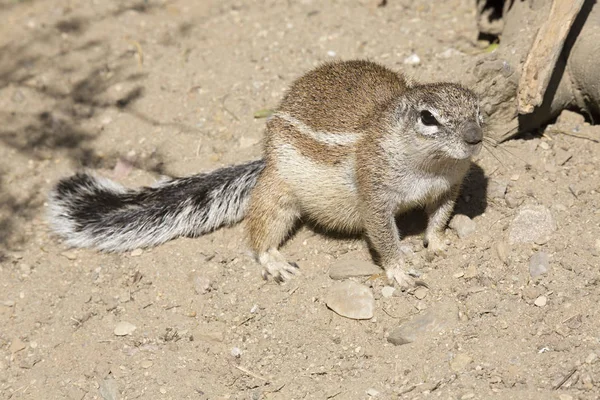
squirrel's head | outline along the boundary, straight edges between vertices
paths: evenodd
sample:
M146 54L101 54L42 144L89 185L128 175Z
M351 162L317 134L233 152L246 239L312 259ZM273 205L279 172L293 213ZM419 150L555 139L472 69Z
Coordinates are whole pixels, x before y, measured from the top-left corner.
M413 86L409 88L404 96L400 100L396 109L396 115L402 126L402 130L411 134L411 141L417 150L429 151L433 157L445 157L457 160L467 159L476 154L481 150L483 138L482 119L479 109L478 97L472 91L454 83L433 83Z

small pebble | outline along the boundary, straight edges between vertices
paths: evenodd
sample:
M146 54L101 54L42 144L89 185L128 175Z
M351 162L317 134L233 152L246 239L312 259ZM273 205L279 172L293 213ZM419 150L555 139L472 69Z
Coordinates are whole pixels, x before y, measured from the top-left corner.
M420 64L421 60L419 56L416 54L414 53L404 59L404 64L409 65L416 65Z
M507 243L503 241L501 241L496 243L494 247L495 253L498 258L503 264L508 265L508 263L509 247Z
M334 57L336 56L336 52L332 50L328 50L330 51L327 51L327 55L330 57Z
M205 276L197 275L193 277L194 289L195 293L199 295L202 295L207 293L211 291L212 288L210 279Z
M463 277L465 273L463 272L465 271L460 271L456 273L452 276L457 279Z
M132 333L136 330L136 326L126 321L120 321L116 326L114 330L114 334L117 336L124 336L128 335Z
M7 300L2 303L5 307L14 307L15 303L15 301L11 300Z
M417 299L421 300L427 296L428 291L427 289L423 287L419 287L414 291L414 295Z
M379 391L376 390L372 388L369 388L366 392L367 395L371 397L376 397L380 394Z
M549 258L548 254L542 251L538 251L530 258L529 265L529 270L531 278L535 278L544 274L548 273Z
M163 387L162 386L159 390L161 394L166 394L167 392L167 390Z
M596 353L592 352L586 357L585 362L588 364L593 364L598 360L598 356Z
M489 184L487 190L489 198L490 197L493 199L504 199L507 191L508 186L506 182L504 181L500 181L492 180Z
M118 400L119 396L118 386L116 380L110 374L109 377L100 383L98 391L101 396L104 400Z
M242 352L238 347L233 347L231 350L231 355L236 358L239 358L241 356Z
M548 150L550 149L550 145L545 141L541 141L541 144L540 142L539 147L543 149L544 150Z
M70 260L76 260L77 258L77 254L73 251L72 251L68 250L70 251L65 251L60 254Z
M560 399L558 400L573 400L573 397L570 395L566 394L562 393L564 394L560 394L558 398Z
M543 296L539 296L534 302L535 305L539 307L544 307L547 303L547 297L542 295Z
M467 279L471 279L477 277L479 273L476 265L471 263L469 265L464 273L464 278Z
M393 287L389 286L384 286L381 291L382 295L384 298L388 298L392 297L394 293L397 290Z
M457 321L458 314L455 306L451 304L440 305L422 314L413 316L411 319L403 323L391 331L387 339L391 343L397 346L413 342L428 336L438 335L452 327Z
M149 360L145 360L141 362L140 365L143 369L147 369L151 367L153 364L153 362Z
M31 270L31 266L28 264L23 263L19 265L19 267L20 271L23 276L27 276L30 274Z
M461 400L466 400L473 399L475 397L475 393L470 392L465 394L460 397Z
M509 238L510 243L535 243L547 237L556 230L557 226L552 214L548 208L544 206L539 205L537 206L526 206L520 209L516 216L511 223L510 227Z
M456 232L458 236L462 239L467 237L476 231L476 223L467 216L466 215L458 214L453 217L449 224L449 227Z
M467 366L472 363L472 359L470 356L461 353L461 354L456 355L456 356L450 363L450 367L452 371L456 372L460 372L466 369Z
M12 340L11 344L8 348L9 352L12 354L16 353L25 349L26 348L26 344L18 338L16 338Z
M356 277L369 276L383 273L382 269L376 265L370 262L358 260L340 260L331 266L329 273L330 278L336 280L343 280L352 277Z
M519 180L520 176L519 174L515 174L511 175L510 179L513 181L515 181Z
M136 248L138 249L135 249L130 253L131 257L137 257L141 255L142 255L143 251L144 250L140 248Z

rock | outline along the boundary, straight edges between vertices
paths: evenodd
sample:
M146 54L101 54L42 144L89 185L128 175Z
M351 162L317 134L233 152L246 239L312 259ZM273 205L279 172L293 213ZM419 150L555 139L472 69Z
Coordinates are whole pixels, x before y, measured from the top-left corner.
M13 339L8 349L11 354L14 354L25 349L26 348L26 344L18 338L14 338L16 339Z
M367 395L371 397L375 397L379 396L380 392L372 388L369 388L366 392Z
M193 278L194 289L196 293L200 295L205 294L211 291L212 287L211 286L211 282L209 278L205 276L201 276L197 275Z
M353 281L337 282L330 288L326 297L326 305L333 311L342 316L353 319L369 319L373 317L375 303L372 291L367 287Z
M77 258L77 254L74 252L76 251L65 251L60 254L70 260L76 260Z
M471 262L464 273L464 278L466 279L470 279L474 278L478 276L478 270L476 265L472 263Z
M143 253L143 249L139 248L138 248L136 249L135 249L130 253L131 257L138 257L142 255Z
M388 298L392 297L394 293L397 290L393 287L389 286L384 286L381 291L382 295L384 298Z
M224 338L224 331L225 331L224 327L214 323L213 324L209 324L201 327L201 329L194 331L193 334L194 340L197 340L207 342L223 342Z
M343 260L337 262L331 266L329 273L330 278L336 280L341 280L353 277L369 276L383 273L382 269L374 264L366 261L356 260Z
M458 236L462 239L467 237L476 231L476 223L467 216L466 215L458 214L453 217L449 225L450 228L456 232Z
M488 197L492 198L493 199L504 199L508 186L507 182L503 181L501 181L491 180L488 185L487 191L488 193Z
M508 192L505 196L505 202L508 207L512 209L516 208L516 207L520 206L523 201L521 197L514 193Z
M237 358L241 357L242 351L237 347L233 347L231 350L230 354L235 358Z
M412 54L404 59L404 64L409 65L416 65L420 64L421 60L419 56L415 53Z
M542 251L538 251L530 258L529 265L529 270L531 278L535 278L544 274L548 273L549 259L549 255Z
M147 369L151 367L153 364L154 363L150 360L145 360L141 362L140 365L143 369Z
M544 307L547 303L547 297L542 295L543 296L539 296L534 302L534 306L535 305L539 307Z
M549 237L556 229L556 223L549 209L544 206L524 206L518 213L510 225L509 240L510 244L519 243L538 243L545 238Z
M25 263L21 263L19 266L20 271L23 276L28 276L31 272L31 267L30 265Z
M456 355L456 356L450 363L450 367L452 371L456 372L460 372L466 369L467 366L472 362L472 358L470 356L461 353L461 354Z
M585 118L582 114L567 110L562 110L556 121L556 125L569 125L567 126L576 125L581 125L585 123Z
M596 353L592 352L586 357L585 362L590 365L595 363L598 359L598 355Z
M387 339L391 343L395 345L401 345L413 342L424 337L438 334L443 331L450 329L457 321L457 311L456 306L452 304L440 305L420 315L415 316L408 321L397 327L391 331Z
M132 333L136 330L136 326L130 323L125 321L118 322L114 330L114 334L117 336L124 336L128 335Z
M414 295L417 299L421 300L427 296L428 291L427 289L423 287L419 287L414 291Z
M565 394L563 393L558 396L559 400L573 400L573 397L571 395Z
M16 303L15 302L14 300L7 300L3 302L3 306L8 307L14 307Z
M101 397L105 400L118 400L118 386L116 380L110 374L104 381L100 383L99 388L99 393Z
M496 255L501 262L506 265L508 265L509 246L506 242L502 241L495 243L494 249L496 254Z

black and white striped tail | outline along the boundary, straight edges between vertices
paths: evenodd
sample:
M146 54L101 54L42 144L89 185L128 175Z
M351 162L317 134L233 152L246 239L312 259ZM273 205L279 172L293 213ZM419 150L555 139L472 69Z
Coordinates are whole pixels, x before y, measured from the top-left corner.
M66 240L67 244L77 247L91 247L111 251L123 251L156 245L180 236L196 236L213 231L219 227L236 223L244 218L251 190L255 185L258 177L265 165L263 159L249 163L227 167L210 172L183 178L173 178L153 186L136 189L128 189L110 180L85 173L80 173L60 181L51 192L49 198L49 220L53 229Z

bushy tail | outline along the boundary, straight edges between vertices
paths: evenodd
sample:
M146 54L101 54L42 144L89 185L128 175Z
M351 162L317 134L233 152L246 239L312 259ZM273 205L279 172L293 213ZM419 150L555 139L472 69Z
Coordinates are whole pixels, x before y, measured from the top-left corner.
M51 192L49 198L49 220L53 229L66 240L67 244L78 247L93 247L110 251L123 251L156 245L180 236L197 236L214 230L222 226L236 223L244 218L250 194L265 164L263 159L249 163L227 167L210 172L183 178L175 178L161 182L154 186L135 189L128 189L110 180L84 173L80 173L60 181Z

